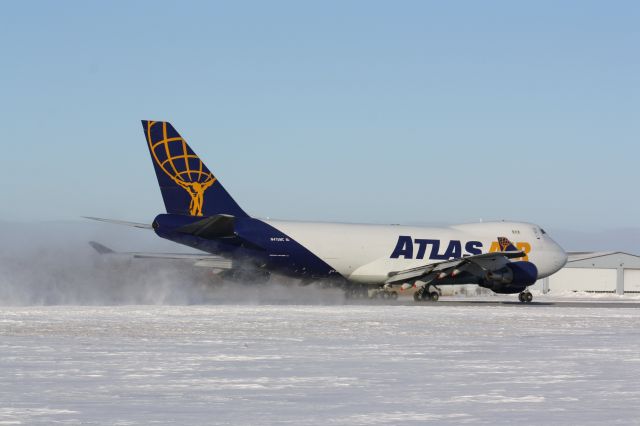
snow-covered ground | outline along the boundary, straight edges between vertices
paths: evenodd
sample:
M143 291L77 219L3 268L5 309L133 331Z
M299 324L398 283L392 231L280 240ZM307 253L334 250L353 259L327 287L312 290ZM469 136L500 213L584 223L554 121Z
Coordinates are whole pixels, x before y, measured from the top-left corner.
M378 305L367 306L255 305L72 307L4 307L0 309L0 424L213 424L243 424L342 425L451 423L600 424L638 424L640 414L640 309L631 307L609 308L502 305L441 305L420 306Z

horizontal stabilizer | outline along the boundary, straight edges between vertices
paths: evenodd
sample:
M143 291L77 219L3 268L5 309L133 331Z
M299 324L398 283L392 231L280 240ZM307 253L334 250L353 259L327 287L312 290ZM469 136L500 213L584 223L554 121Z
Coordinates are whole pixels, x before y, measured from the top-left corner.
M196 236L206 239L227 238L235 236L234 228L235 216L219 214L207 218L181 227L175 230L179 232Z
M99 254L112 254L116 252L113 250L101 244L94 241L90 241L89 243L93 249L94 248Z
M114 224L127 226L139 228L144 229L152 229L152 225L148 224L118 220L93 217L82 216L83 218L91 220L97 221Z
M140 259L157 259L170 260L187 261L192 262L194 266L214 268L215 269L232 269L233 265L231 260L216 256L204 253L165 253L143 252L117 252L101 244L91 240L88 244L93 248L101 255L106 255L121 256Z

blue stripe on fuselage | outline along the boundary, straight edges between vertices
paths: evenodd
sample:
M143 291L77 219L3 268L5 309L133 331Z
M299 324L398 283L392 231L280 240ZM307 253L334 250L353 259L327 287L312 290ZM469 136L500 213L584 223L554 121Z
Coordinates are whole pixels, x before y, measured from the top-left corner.
M274 227L260 220L251 218L240 218L236 221L235 230L239 238L262 248L269 256L268 264L277 269L283 268L292 272L297 276L303 276L324 277L336 274L332 267L326 263L302 245L286 234Z
M299 277L314 277L319 278L339 275L333 268L292 238L270 225L257 219L236 217L234 223L235 236L222 238L208 239L177 231L177 229L203 219L202 217L194 217L179 215L161 214L154 221L154 227L156 234L163 238L213 254L227 257L238 260L251 262L257 267L264 267L288 275Z

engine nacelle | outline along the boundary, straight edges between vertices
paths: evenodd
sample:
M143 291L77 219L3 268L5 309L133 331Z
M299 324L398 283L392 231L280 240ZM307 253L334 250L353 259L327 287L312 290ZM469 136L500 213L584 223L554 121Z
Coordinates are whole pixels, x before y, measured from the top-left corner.
M526 261L520 261L516 262L508 263L507 268L511 269L513 276L512 280L512 284L522 284L526 286L532 285L537 281L538 277L538 272L537 267L533 263Z
M525 261L513 262L508 264L501 270L487 273L486 277L479 285L483 287L488 288L497 293L506 294L519 293L525 290L530 285L534 284L538 277L538 272L537 268L533 263Z

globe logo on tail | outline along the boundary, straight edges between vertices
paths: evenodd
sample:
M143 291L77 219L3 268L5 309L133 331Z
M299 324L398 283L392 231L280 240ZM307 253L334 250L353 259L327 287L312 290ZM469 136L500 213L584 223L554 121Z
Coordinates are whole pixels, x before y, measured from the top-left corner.
M512 244L509 239L508 239L505 237L498 237L498 241L501 251L508 251Z
M190 202L189 211L191 216L203 216L204 192L215 183L216 179L205 167L199 157L189 149L184 139L178 135L174 137L167 137L167 122L149 122L147 124L147 138L151 154L156 165L177 185L185 190L190 195ZM155 125L162 125L162 132L154 132L161 135L161 140L153 140L151 129Z

